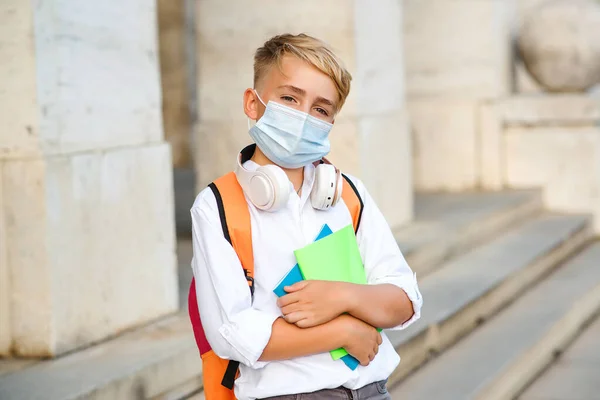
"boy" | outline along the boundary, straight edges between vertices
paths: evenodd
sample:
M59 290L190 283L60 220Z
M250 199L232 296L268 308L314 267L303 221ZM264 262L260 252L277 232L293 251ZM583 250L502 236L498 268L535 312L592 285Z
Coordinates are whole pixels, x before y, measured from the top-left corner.
M399 357L388 339L374 328L403 329L419 318L422 301L414 274L406 263L383 216L360 181L350 178L364 203L357 238L369 285L361 285L339 282L303 281L286 288L286 295L278 299L272 291L295 263L294 251L312 242L323 225L327 224L335 231L353 223L351 215L342 201L325 211L317 210L310 199L315 181L315 164L329 152L329 131L349 92L351 77L338 59L324 43L310 36L285 34L272 38L256 51L254 66L254 89L246 89L243 98L244 111L248 118L258 122L249 132L256 145L249 160L241 161L245 174L263 170L286 181L283 189L260 187L271 197L270 201L249 191L249 186L242 184L250 212L255 275L252 296L236 252L224 237L215 196L208 188L199 194L192 208L194 257L192 263L200 313L206 336L213 350L219 357L240 362L239 376L235 382L235 394L238 399L307 399L390 399L385 383L398 364ZM362 364L353 371L342 362L333 361L328 351L343 347ZM285 196L276 196L277 190L284 190Z

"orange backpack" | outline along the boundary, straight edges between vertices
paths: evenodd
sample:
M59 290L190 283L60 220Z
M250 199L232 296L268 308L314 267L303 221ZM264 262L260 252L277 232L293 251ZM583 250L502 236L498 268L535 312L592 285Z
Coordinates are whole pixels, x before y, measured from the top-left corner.
M254 266L250 215L245 197L234 173L230 172L209 185L216 199L224 237L233 247L239 258L252 295L254 291ZM219 358L212 349L206 338L202 325L197 302L195 280L192 279L188 299L188 311L195 338L203 364L203 381L205 400L235 400L233 388L238 372L239 362ZM342 175L344 179L342 193L342 197L352 216L355 233L359 228L363 207L363 202L355 186L346 175Z

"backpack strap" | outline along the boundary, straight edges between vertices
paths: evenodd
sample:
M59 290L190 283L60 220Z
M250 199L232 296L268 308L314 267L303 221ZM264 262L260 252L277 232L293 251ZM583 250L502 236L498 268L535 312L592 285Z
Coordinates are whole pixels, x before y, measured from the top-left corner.
M213 182L209 186L215 197L217 204L222 228L225 239L231 244L240 260L242 267L250 288L251 295L254 295L254 264L250 215L247 203L242 189L238 182L234 172L230 172ZM228 389L233 389L239 366L239 361L230 360L222 380L221 384Z
M352 217L355 233L357 233L360 226L360 224L364 207L364 204L359 192L353 182L344 174L342 175L344 179L343 183L342 198L344 202L349 210Z
M226 240L231 244L240 260L252 294L254 293L254 265L252 240L250 214L244 194L242 189L238 182L234 172L230 172L215 181L209 185L216 199L222 228Z

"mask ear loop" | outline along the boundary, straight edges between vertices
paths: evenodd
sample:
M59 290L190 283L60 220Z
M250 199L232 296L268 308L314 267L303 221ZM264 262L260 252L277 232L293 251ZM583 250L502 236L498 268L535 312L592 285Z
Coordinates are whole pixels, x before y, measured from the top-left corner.
M267 106L262 99L256 90L257 89L253 89L253 91L257 97L258 99L263 105L266 109ZM252 119L248 118L247 117L247 122L248 130L250 130L252 128L250 120ZM256 122L255 123L256 125Z

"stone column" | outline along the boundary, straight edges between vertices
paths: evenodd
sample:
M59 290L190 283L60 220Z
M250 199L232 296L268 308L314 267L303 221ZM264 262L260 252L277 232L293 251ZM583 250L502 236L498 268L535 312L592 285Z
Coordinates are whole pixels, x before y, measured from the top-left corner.
M414 133L414 147L415 189L420 190L462 190L475 187L478 183L479 153L477 110L482 103L505 96L512 90L512 54L511 29L515 11L514 0L404 0L405 10L405 43L408 107Z
M187 30L186 25L186 0L158 0L158 12L161 75L162 91L162 105L165 137L172 147L173 164L175 168L186 168L191 166L190 139L192 128L192 122L190 110L190 102L191 96L188 81L188 66L186 51Z
M396 0L379 1L375 8L368 0L345 0L289 2L262 0L256 2L206 0L198 3L198 83L199 123L195 143L195 158L199 190L220 175L233 169L237 152L251 140L247 133L247 121L242 108L242 96L245 89L252 86L254 51L273 35L284 33L306 33L325 40L343 60L354 77L350 97L337 119L331 135L332 153L330 157L343 171L356 175L363 180L393 227L412 219L412 176L411 147L405 110L401 3Z
M0 6L0 109L0 222L0 353L35 357L52 356L86 345L176 310L178 301L173 218L172 168L169 146L163 140L161 113L155 2L149 0L81 2L75 0L34 2L9 0Z

